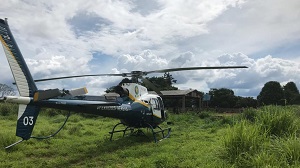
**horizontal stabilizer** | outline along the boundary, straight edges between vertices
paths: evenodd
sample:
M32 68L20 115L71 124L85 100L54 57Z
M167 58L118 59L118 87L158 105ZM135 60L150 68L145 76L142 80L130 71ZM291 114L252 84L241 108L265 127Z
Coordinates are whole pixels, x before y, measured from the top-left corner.
M47 90L35 92L34 97L34 101L39 101L48 99L60 96L62 95L62 92L58 89L50 89L48 90Z

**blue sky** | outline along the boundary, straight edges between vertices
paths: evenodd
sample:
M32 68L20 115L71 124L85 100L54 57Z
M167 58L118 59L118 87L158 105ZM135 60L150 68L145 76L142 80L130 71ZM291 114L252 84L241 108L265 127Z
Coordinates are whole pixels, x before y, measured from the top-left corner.
M155 0L151 1L131 0L123 1L113 0L89 1L79 0L75 1L67 0L61 2L45 0L35 2L28 0L2 0L0 8L0 18L8 18L9 25L35 79L71 75L128 72L135 70L151 70L178 67L203 66L246 65L249 69L233 70L216 70L177 72L172 74L178 82L176 86L183 90L191 88L206 92L211 88L219 88L226 87L234 90L236 95L256 97L265 83L272 80L278 81L283 85L290 81L295 82L300 87L299 67L300 54L299 46L300 38L300 0L263 0L204 0L200 1L180 0L176 1L168 0ZM91 94L102 94L106 88L119 82L122 78L116 77L93 77L81 79L72 79L38 83L39 89L57 88L74 88L86 86ZM2 49L0 50L1 74L0 83L10 84L13 80ZM156 74L160 76L164 74Z

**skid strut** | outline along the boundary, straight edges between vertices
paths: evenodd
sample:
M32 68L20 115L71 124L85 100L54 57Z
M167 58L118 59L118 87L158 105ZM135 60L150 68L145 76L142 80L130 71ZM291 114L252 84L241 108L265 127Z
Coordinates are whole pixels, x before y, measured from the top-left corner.
M132 134L134 130L134 128L130 127L127 126L125 129L121 130L115 130L118 125L121 125L126 126L122 123L117 123L119 124L116 124L113 128L111 132L108 132L111 134L110 139L110 141L112 141L113 135L114 133L123 132L123 138L125 136L127 131L130 131L130 134Z
M110 140L111 142L114 134L115 133L123 132L123 137L125 136L127 131L130 131L129 135L134 136L144 136L148 137L147 136L140 128L128 127L127 125L125 129L119 130L115 130L117 126L121 125L126 126L123 123L117 123L113 128L111 132L109 132L110 136ZM155 143L169 137L170 136L171 128L162 129L160 126L155 126L160 130L155 131L155 127L154 129L153 126L149 124L145 124L147 125L147 131L149 128L151 132ZM160 134L161 132L162 138L163 139L157 140L157 134Z

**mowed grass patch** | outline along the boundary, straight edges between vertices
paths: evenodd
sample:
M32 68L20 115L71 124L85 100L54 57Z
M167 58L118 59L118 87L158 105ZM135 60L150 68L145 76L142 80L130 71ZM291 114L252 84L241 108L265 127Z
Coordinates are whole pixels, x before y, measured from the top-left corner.
M44 140L31 139L23 142L12 148L13 150L0 149L0 167L99 167L198 167L225 167L229 165L221 160L216 154L221 147L222 136L225 132L226 123L223 125L219 123L214 126L213 122L219 121L201 119L197 113L186 113L184 114L170 114L170 120L173 124L169 126L165 122L161 127L165 128L172 127L171 137L154 144L152 136L145 128L144 131L149 137L138 137L130 136L126 137L116 136L113 141L109 141L110 134L108 133L119 121L115 119L99 117L86 117L76 114L71 115L65 127L54 137L50 139ZM66 112L61 113L52 110L49 116L46 111L41 111L34 129L33 135L38 137L51 135L62 125L66 116ZM0 142L1 147L6 146L18 140L15 136L15 131L17 112L9 115L8 117L12 116L15 120L6 119L7 116L0 117L0 121L2 128L1 133L7 140Z

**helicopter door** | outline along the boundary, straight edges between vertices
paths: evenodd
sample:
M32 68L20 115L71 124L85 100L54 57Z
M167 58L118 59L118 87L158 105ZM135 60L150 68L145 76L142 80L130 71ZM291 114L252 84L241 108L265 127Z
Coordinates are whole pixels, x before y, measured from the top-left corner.
M162 119L165 119L166 115L165 117L165 113L163 101L161 97L158 97L159 106L160 106L161 115Z
M150 101L152 110L153 111L153 115L158 117L161 118L162 117L161 114L161 108L159 103L157 99L156 98L152 98Z

